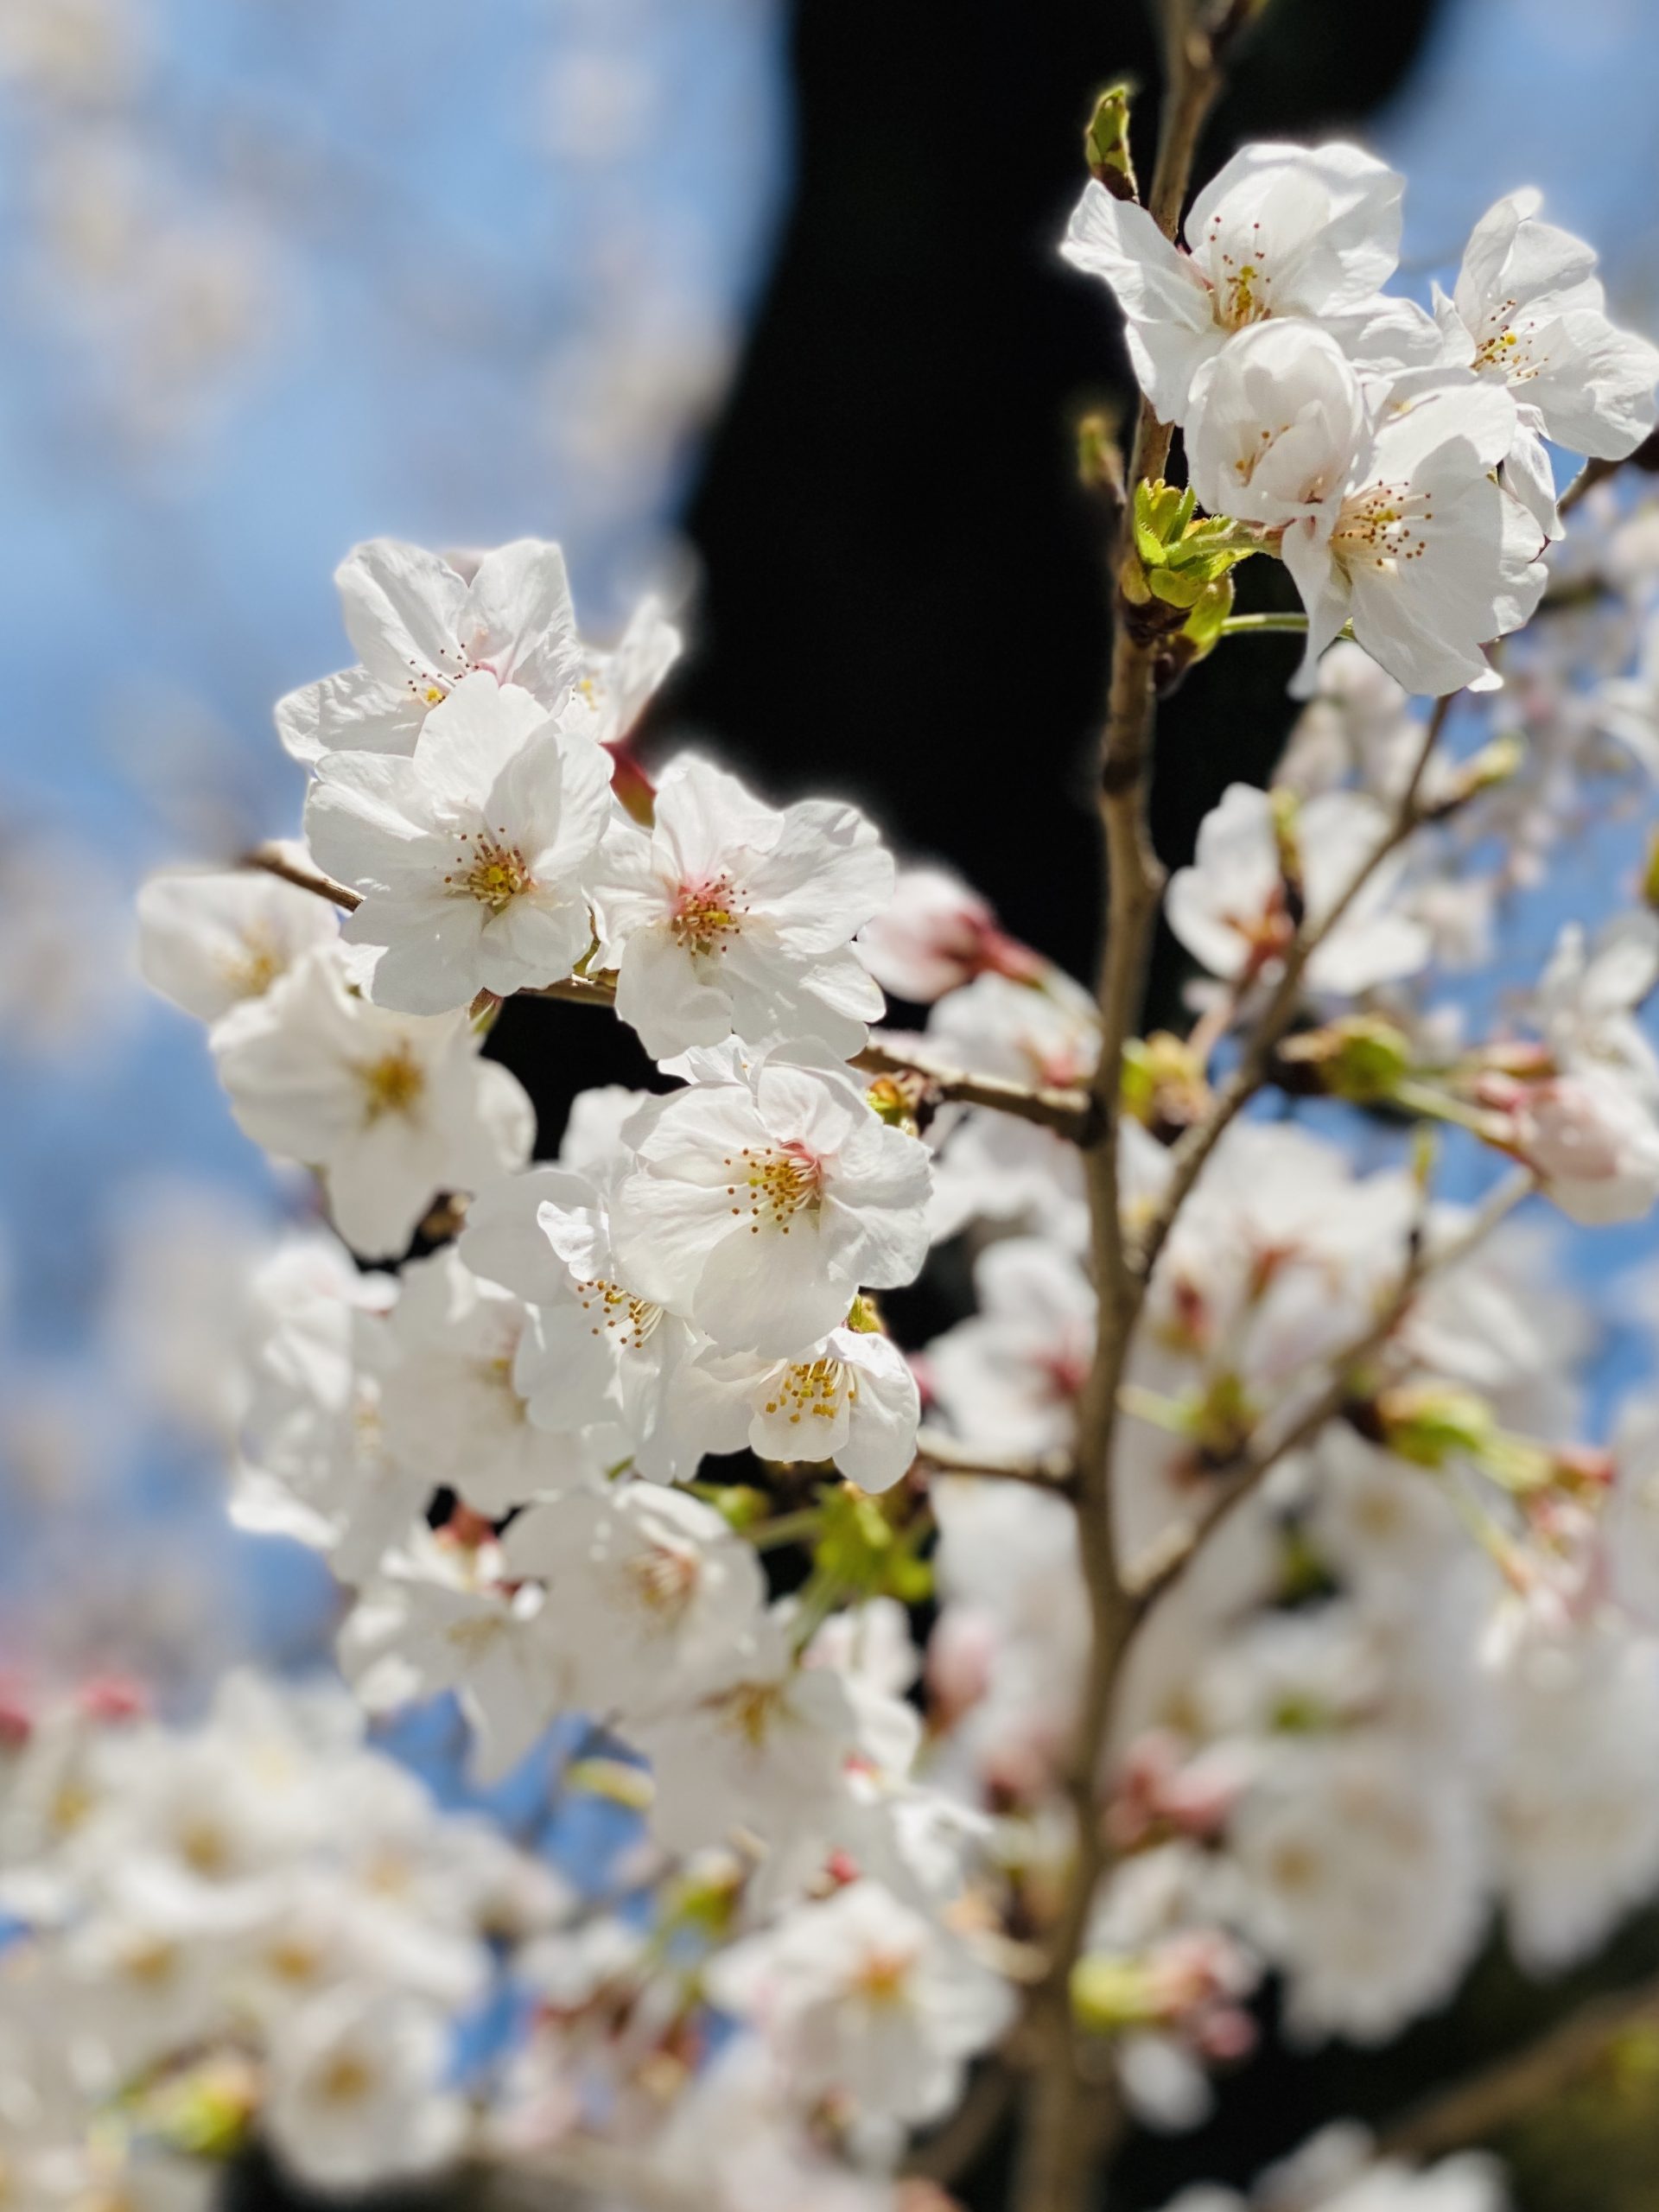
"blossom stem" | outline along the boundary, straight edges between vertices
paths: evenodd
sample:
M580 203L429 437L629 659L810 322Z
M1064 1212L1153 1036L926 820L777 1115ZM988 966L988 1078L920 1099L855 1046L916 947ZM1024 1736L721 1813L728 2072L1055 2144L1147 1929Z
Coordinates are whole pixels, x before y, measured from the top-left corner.
M940 1066L909 1052L899 1053L880 1041L879 1037L852 1058L851 1065L868 1073L921 1079L933 1103L957 1103L983 1107L1050 1128L1075 1142L1084 1141L1093 1113L1090 1094L1079 1089L1046 1085L1029 1086L1003 1078L982 1076Z
M243 855L241 865L263 870L306 891L327 899L347 912L353 912L363 903L360 894L328 877L312 864L302 849L279 841L269 841L256 846Z
M1155 645L1137 633L1120 585L1128 547L1119 551L1117 612L1097 790L1106 864L1105 938L1097 988L1103 1039L1093 1088L1093 1124L1084 1153L1099 1316L1094 1358L1080 1402L1075 1483L1079 1557L1090 1608L1090 1648L1064 1780L1071 1815L1072 1857L1048 1942L1048 1967L1031 1993L1025 2020L1035 2063L1026 2100L1013 2201L1014 2212L1078 2212L1123 2120L1116 2087L1087 2081L1070 1987L1106 1853L1098 1798L1098 1769L1135 1609L1118 1575L1111 1525L1110 1476L1118 1395L1143 1286L1123 1239L1120 1199L1119 1138L1124 1051L1139 1021L1147 962L1164 874L1151 841L1147 816L1153 736ZM1185 204L1198 139L1221 85L1215 52L1187 0L1164 0L1165 96L1147 209L1166 237L1173 238ZM1173 431L1141 401L1129 473L1129 512L1136 486L1164 474Z
M1422 818L1419 797L1421 781L1457 694L1439 698L1427 723L1417 760L1387 831L1330 908L1315 921L1306 923L1284 957L1282 969L1231 1077L1218 1091L1211 1111L1183 1135L1173 1149L1170 1180L1162 1202L1143 1233L1136 1261L1142 1278L1147 1278L1174 1221L1219 1141L1243 1109L1267 1084L1276 1049L1294 1020L1308 964L1382 865L1415 830Z
M1079 1089L1054 1085L1026 1085L1009 1080L941 1067L874 1041L853 1057L851 1065L868 1073L915 1077L925 1084L932 1103L980 1106L1048 1128L1075 1143L1085 1141L1093 1113L1090 1094ZM361 894L319 871L300 849L273 841L254 848L243 856L242 865L261 869L352 912L362 903ZM547 984L523 987L515 995L543 997L590 1006L613 1006L615 982L611 977L574 975Z
M1207 1509L1198 1521L1179 1530L1163 1551L1141 1568L1132 1592L1139 1615L1149 1611L1224 1520L1236 1511L1285 1458L1313 1440L1327 1423L1339 1415L1353 1393L1356 1370L1381 1350L1408 1313L1419 1288L1432 1276L1468 1258L1537 1186L1536 1176L1523 1168L1500 1183L1460 1230L1438 1244L1420 1235L1414 1238L1396 1287L1376 1320L1334 1356L1327 1384L1288 1427L1274 1436L1255 1441L1232 1469L1218 1471Z
M1280 610L1230 615L1223 620L1220 627L1221 636L1246 635L1305 635L1308 627L1307 614L1299 610ZM1337 636L1351 641L1353 633L1351 623L1344 623Z
M917 1438L917 1464L939 1474L966 1478L1015 1482L1065 1494L1071 1491L1074 1471L1071 1461L1065 1454L1049 1454L1033 1458L1001 1459L966 1449L937 1432L923 1428Z
M778 1516L742 1532L749 1543L759 1552L766 1552L816 1537L822 1529L823 1516L820 1509L814 1507Z

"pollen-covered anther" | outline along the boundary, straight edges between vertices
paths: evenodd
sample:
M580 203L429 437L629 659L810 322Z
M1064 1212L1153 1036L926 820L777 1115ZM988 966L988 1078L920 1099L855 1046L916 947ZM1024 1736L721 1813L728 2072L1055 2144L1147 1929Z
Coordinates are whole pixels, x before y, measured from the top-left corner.
M1379 569L1395 568L1422 556L1428 543L1420 525L1433 522L1433 513L1427 493L1413 493L1406 485L1377 484L1345 503L1332 540L1332 555L1346 568L1357 562Z
M681 885L668 924L677 944L694 954L721 953L740 931L747 906L745 896L728 873Z
M767 1223L788 1235L791 1219L804 1211L816 1211L822 1202L823 1163L803 1146L792 1143L762 1152L746 1146L741 1149L736 1165L743 1180L727 1185L728 1194L741 1200L731 1211L740 1214L744 1209L741 1194L747 1190L747 1206L753 1234Z
M626 1573L633 1592L645 1610L652 1614L671 1618L682 1614L694 1598L699 1580L699 1563L694 1553L658 1545L627 1562Z
M642 1350L658 1327L663 1317L663 1308L639 1298L613 1281L595 1278L578 1284L578 1293L582 1309L593 1316L591 1334L608 1334L620 1351L630 1351Z
M411 1115L420 1102L426 1086L426 1073L406 1045L401 1044L376 1061L360 1064L357 1071L366 1095L366 1118L371 1123L389 1114Z
M804 1416L833 1421L840 1409L843 1392L849 1408L856 1398L856 1382L844 1363L837 1359L821 1357L812 1362L791 1364L764 1407L767 1415L783 1411L791 1425L798 1425Z
M486 833L462 832L454 870L443 877L444 885L453 892L464 893L488 908L493 915L502 914L520 894L533 887L533 877L519 848L505 843L505 830L493 836Z

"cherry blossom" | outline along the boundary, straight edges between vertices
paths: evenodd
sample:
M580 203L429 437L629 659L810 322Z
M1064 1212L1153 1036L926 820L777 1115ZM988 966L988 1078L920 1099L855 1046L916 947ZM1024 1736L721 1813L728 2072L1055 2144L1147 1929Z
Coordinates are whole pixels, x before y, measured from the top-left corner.
M254 1283L258 1344L231 1513L240 1527L288 1536L327 1553L334 1572L348 1584L366 1578L414 1522L434 1487L428 1476L392 1452L383 1415L385 1381L401 1355L387 1319L397 1292L391 1278L359 1274L344 1249L321 1236L291 1241L270 1256Z
M210 1024L245 1000L260 996L305 953L335 939L337 926L325 903L276 877L255 871L218 872L177 869L149 876L138 893L139 964L147 983L187 1011Z
M711 1993L723 2008L753 2018L761 2026L791 2094L806 2105L836 2090L851 2097L859 2110L915 2123L946 2111L961 2088L965 2060L989 2044L1007 2024L1010 2008L1007 1986L973 1959L960 1942L871 1881L854 1883L823 1902L804 1904L766 1933L736 1943L721 1955L711 1976Z
M765 1586L753 1553L711 1508L681 1492L632 1483L601 1497L575 1497L533 1507L514 1521L505 1539L505 1563L514 1578L540 1577L551 1590L539 1631L550 1646L569 1657L579 1702L592 1710L629 1715L659 1705L670 1683L677 1703L696 1694L700 1684L726 1668L761 1620Z
M529 1300L531 1324L518 1338L511 1381L532 1424L565 1436L594 1428L601 1446L652 1479L671 1479L696 1459L695 1433L684 1419L685 1370L702 1340L684 1320L638 1294L623 1276L613 1248L607 1190L569 1168L537 1168L486 1189L471 1207L460 1249L466 1262ZM616 1105L639 1112L644 1095L623 1093ZM611 1160L608 1183L632 1156L620 1149Z
M793 1358L773 1361L708 1351L698 1359L702 1403L688 1418L703 1417L702 1449L719 1452L747 1446L763 1459L812 1464L832 1460L842 1473L866 1491L883 1491L902 1478L912 1464L920 1413L917 1383L900 1351L880 1332L845 1326L799 1350Z
M588 880L600 940L597 965L617 970L617 1010L657 1059L736 1034L754 1044L779 1036L818 1036L837 1053L861 1050L884 1001L850 942L892 893L893 865L870 824L855 810L810 800L780 812L758 804L737 780L691 755L672 761L658 785L650 833L625 820L614 823Z
M1542 439L1588 456L1618 460L1631 453L1655 428L1659 347L1615 327L1607 317L1593 248L1537 218L1542 195L1529 190L1501 199L1475 226L1450 300L1436 287L1435 306L1449 359L1509 385L1517 402L1517 429L1505 463L1510 485L1551 537L1560 535L1553 474Z
M585 880L613 810L604 753L548 721L531 696L474 673L429 715L412 755L337 752L321 762L306 803L307 836L321 865L365 895L344 931L352 944L381 948L368 988L374 1002L403 1012L433 1014L468 1005L480 989L500 995L566 977L593 941Z
M475 559L449 559L396 539L376 539L353 549L334 575L347 632L361 664L290 694L276 708L277 733L291 755L311 765L336 749L409 754L428 717L469 674L480 673L522 690L550 715L564 704L584 671L584 651L577 635L563 553L556 544L524 538Z
M861 931L855 950L880 985L903 999L928 1006L985 972L1004 974L1023 981L1038 980L1047 968L1042 957L1003 932L988 902L947 869L928 866L899 868L890 899Z
M1236 783L1200 824L1195 863L1173 876L1166 901L1170 925L1186 949L1212 973L1235 982L1273 976L1296 933L1285 872L1287 823L1294 848L1301 912L1313 925L1328 917L1359 866L1383 847L1389 819L1382 805L1358 792L1322 792L1287 816L1278 812L1270 794ZM1424 926L1402 908L1401 891L1407 856L1398 852L1384 859L1313 953L1306 973L1314 989L1350 995L1415 972L1428 962L1433 944Z
M926 1251L927 1154L916 1140L880 1122L849 1076L830 1065L798 1065L779 1047L723 1080L702 1081L643 1108L627 1126L635 1165L616 1187L611 1230L622 1278L639 1294L696 1324L721 1347L789 1356L842 1320L859 1287L890 1288L918 1273Z
M473 1188L524 1162L532 1141L532 1116L522 1087L506 1070L477 1057L481 1040L461 1014L432 1019L397 1015L371 1005L353 990L338 958L326 949L308 954L266 994L227 1014L213 1033L214 1059L237 1120L246 1134L276 1154L315 1166L322 1178L334 1221L346 1242L365 1258L391 1257L404 1249L420 1220L441 1192Z
M429 1490L448 1485L477 1511L497 1516L537 1496L602 1478L601 1449L533 1423L528 1397L519 1388L527 1340L535 1332L531 1310L509 1290L474 1273L453 1247L405 1266L390 1329L397 1357L382 1389L382 1419L388 1446L401 1464L425 1476Z
M1131 360L1143 390L1163 421L1182 424L1197 401L1194 379L1235 334L1272 318L1303 319L1337 333L1351 356L1385 368L1404 368L1434 359L1433 326L1408 302L1382 299L1378 289L1393 273L1398 257L1403 179L1355 147L1336 143L1316 150L1272 143L1243 148L1196 197L1184 223L1185 252L1165 238L1147 211L1090 183L1073 215L1063 251L1069 261L1111 284L1124 314Z
M1476 381L1455 382L1435 372L1396 385L1376 433L1333 512L1292 524L1284 532L1281 554L1308 613L1306 660L1292 692L1307 697L1316 689L1318 656L1349 620L1356 638L1408 692L1441 696L1487 678L1480 646L1522 626L1545 589L1541 532L1528 512L1497 485L1491 472L1511 447L1516 417L1507 391Z

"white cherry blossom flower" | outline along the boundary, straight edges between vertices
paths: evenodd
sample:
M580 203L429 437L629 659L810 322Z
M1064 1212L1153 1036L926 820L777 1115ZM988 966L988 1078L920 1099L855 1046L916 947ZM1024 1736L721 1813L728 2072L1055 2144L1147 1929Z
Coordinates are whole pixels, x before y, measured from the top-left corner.
M1628 1079L1611 1069L1592 1065L1527 1088L1514 1115L1516 1151L1539 1176L1549 1198L1573 1220L1596 1226L1645 1217L1659 1197L1659 1123L1652 1105Z
M658 786L653 828L648 832L624 818L614 823L588 879L599 929L598 965L617 970L617 1012L638 1031L647 1052L658 1059L735 1034L757 1044L781 1035L817 1036L842 1055L861 1050L884 1006L880 990L853 949L852 938L891 896L894 867L872 825L853 808L807 800L779 812L756 801L736 779L690 755L672 761Z
M571 696L560 712L561 725L606 747L619 744L630 735L649 702L683 649L682 637L656 598L648 596L637 605L615 648L606 649L582 643Z
M231 1501L232 1518L246 1529L289 1536L327 1553L334 1573L348 1584L365 1579L418 1516L435 1486L426 1474L404 1463L391 1449L383 1417L384 1382L399 1352L386 1320L398 1287L390 1277L359 1274L343 1249L321 1235L289 1240L262 1268L253 1285L257 1341L242 1455Z
M1512 1941L1523 1964L1537 1973L1554 1973L1592 1955L1623 1915L1649 1897L1659 1878L1659 1646L1611 1622L1561 1637L1524 1631L1500 1662L1497 1685L1501 1749L1493 1797L1497 1859Z
M539 1630L544 1593L536 1583L511 1590L501 1581L502 1555L493 1541L474 1547L422 1528L412 1530L402 1551L388 1555L379 1578L365 1587L340 1634L339 1657L342 1670L368 1712L380 1713L447 1690L455 1691L476 1735L474 1765L481 1781L499 1780L529 1751L554 1717L575 1705L575 1674L569 1657Z
M1379 296L1398 259L1403 179L1354 146L1335 143L1317 149L1262 143L1243 148L1197 196L1185 220L1185 252L1165 238L1145 208L1115 199L1096 181L1085 188L1062 249L1066 259L1110 284L1126 318L1128 344L1136 376L1162 421L1186 422L1198 372L1237 334L1270 318L1318 321L1340 338L1351 357L1387 370L1432 361L1438 346L1433 323L1409 302Z
M986 971L1012 976L1019 980L1034 980L1048 970L1046 960L1002 931L989 902L956 875L938 867L915 865L899 868L891 899L860 933L855 950L879 984L899 997L928 1006Z
M915 1733L906 1707L868 1695L856 1702L846 1678L825 1668L796 1665L783 1626L775 1615L763 1619L714 1678L689 1701L676 1698L667 1683L658 1711L630 1719L628 1737L651 1760L654 1789L651 1815L652 1831L667 1849L689 1851L745 1827L775 1847L798 1839L827 1853L855 1821L846 1764L856 1753L887 1769L899 1744L913 1747Z
M277 733L293 757L311 764L334 749L410 753L429 715L468 675L478 673L524 691L547 715L559 710L584 672L584 650L577 635L563 553L556 543L519 539L471 563L449 559L400 540L376 539L356 546L335 572L347 634L360 656L360 664L289 694L276 709Z
M577 1702L588 1710L622 1716L683 1700L726 1666L761 1619L766 1589L755 1554L710 1506L677 1491L625 1481L603 1497L576 1496L532 1507L512 1523L504 1540L505 1563L512 1578L539 1577L550 1588L540 1632L569 1661Z
M149 985L186 1011L211 1024L243 1001L259 996L305 952L337 938L337 924L327 901L261 870L211 871L181 868L159 872L147 879L138 892L139 968Z
M1186 436L1191 481L1207 510L1274 528L1331 514L1347 490L1357 464L1369 444L1375 401L1369 405L1362 382L1334 339L1316 325L1292 321L1263 322L1243 332L1201 369L1193 385L1194 418Z
M401 1270L399 1297L389 1325L399 1357L383 1386L382 1419L389 1447L402 1464L425 1475L430 1488L448 1485L475 1510L494 1518L538 1496L602 1478L601 1453L574 1434L555 1433L532 1422L527 1395L520 1389L521 1357L535 1326L530 1308L509 1289L475 1274L453 1245Z
M700 1431L680 1418L684 1370L702 1340L686 1322L633 1288L613 1249L608 1191L626 1154L618 1150L602 1187L584 1175L563 1167L539 1167L483 1191L470 1206L460 1249L467 1264L516 1293L533 1308L531 1325L518 1339L511 1382L537 1428L569 1434L598 1424L617 1446L613 1458L632 1458L637 1471L654 1480L673 1479L696 1464ZM645 1094L621 1094L631 1104L630 1117L645 1101ZM586 1122L576 1147L582 1150L595 1132Z
M1232 1818L1227 1837L1243 1880L1244 1931L1287 1978L1289 2031L1304 2044L1336 2033L1363 2044L1387 2041L1410 2018L1449 1997L1480 1939L1488 1908L1482 1827L1471 1795L1450 1762L1426 1760L1421 1746L1397 1747L1364 1732L1328 1743L1287 1744Z
M1503 388L1450 369L1413 376L1395 385L1375 437L1339 500L1324 503L1318 516L1287 525L1280 549L1307 613L1307 652L1291 691L1304 700L1319 684L1319 656L1348 620L1357 640L1411 693L1442 696L1469 683L1490 683L1482 646L1524 624L1545 592L1540 525L1492 477L1516 432L1516 407Z
M431 1019L399 1015L372 1005L352 989L337 952L325 948L308 954L264 995L224 1016L213 1035L215 1062L239 1126L273 1154L314 1166L322 1177L334 1225L352 1249L367 1259L400 1254L433 1201L442 1192L474 1189L524 1162L533 1139L533 1113L523 1088L506 1069L478 1058L481 1039L461 1013Z
M276 2157L298 2179L317 2189L338 2192L429 2174L460 2155L465 2133L466 2105L447 2082L451 2061L452 2024L442 2012L427 2002L371 1985L334 1992L288 2019L274 2040L263 2121Z
M1535 608L1546 582L1541 528L1522 505L1502 489L1492 474L1512 445L1516 416L1508 392L1464 371L1421 372L1396 385L1376 433L1341 497L1323 501L1317 514L1287 525L1281 551L1308 615L1307 650L1292 693L1309 697L1317 688L1319 657L1349 620L1357 640L1410 694L1443 696L1491 679L1481 646L1522 626Z
M607 755L550 721L531 695L472 675L429 716L413 755L335 753L321 762L306 801L306 833L320 865L364 895L344 930L351 944L381 948L368 988L375 1002L405 1013L437 1014L468 1005L480 989L500 995L567 976L593 941L585 880L613 812Z
M1341 639L1326 650L1319 664L1316 691L1299 716L1274 779L1275 785L1306 798L1350 782L1384 801L1397 801L1421 750L1422 725L1410 709L1409 696L1360 645Z
M1588 456L1619 461L1631 453L1655 428L1659 350L1643 338L1620 330L1607 318L1594 250L1569 233L1537 219L1542 196L1531 189L1507 196L1486 213L1471 232L1452 298L1435 288L1435 308L1450 359L1508 385L1517 401L1517 431L1505 462L1510 484L1550 537L1560 534L1553 475L1542 439Z
M932 1132L941 1148L930 1224L936 1241L954 1235L975 1217L1019 1223L1077 1245L1087 1240L1087 1206L1077 1147L1058 1133L997 1113L969 1109L942 1114ZM930 1016L926 1037L942 1063L1034 1084L1087 1088L1100 1051L1099 1014L1093 996L1064 972L1050 968L1039 988L996 972L984 974L941 1000Z
M932 1341L925 1355L929 1386L957 1434L992 1453L1034 1454L1070 1450L1075 1440L1077 1402L1093 1359L1096 1316L1095 1291L1071 1252L1039 1238L1012 1237L990 1245L975 1262L975 1283L980 1312Z
M833 1066L795 1065L780 1047L728 1080L700 1082L644 1107L627 1127L636 1160L613 1198L612 1231L620 1276L636 1293L696 1324L721 1348L789 1356L842 1322L859 1287L894 1287L913 1279L925 1255L929 1164L924 1147L875 1116L850 1073Z
M705 1351L696 1365L706 1383L704 1450L735 1451L746 1444L761 1459L781 1463L833 1461L842 1474L866 1491L882 1492L904 1478L913 1461L921 1409L916 1380L900 1351L880 1332L842 1327L785 1360L760 1361L750 1356Z
M1236 982L1274 974L1295 933L1287 903L1273 798L1255 787L1235 784L1200 823L1194 863L1172 877L1166 906L1170 926L1183 945L1213 974ZM1400 908L1405 855L1397 852L1385 859L1312 956L1306 972L1313 989L1349 995L1417 972L1430 958L1433 943L1425 926ZM1305 914L1315 925L1331 912L1362 865L1386 840L1389 818L1379 803L1358 792L1334 790L1309 799L1293 817Z
M1535 1017L1558 1064L1576 1070L1600 1067L1623 1077L1637 1090L1659 1106L1659 1058L1634 1017L1659 982L1659 917L1644 909L1615 916L1588 943L1581 923L1565 923L1538 987Z
M1008 2023L1014 2000L1007 1983L975 1960L961 1941L875 1882L862 1879L823 1901L799 1904L770 1929L733 1944L715 1959L708 1975L709 1992L717 2005L751 2021L764 2036L791 2097L806 2107L836 2093L850 2097L856 2111L916 2125L941 2116L961 2090L967 2060L991 2043Z

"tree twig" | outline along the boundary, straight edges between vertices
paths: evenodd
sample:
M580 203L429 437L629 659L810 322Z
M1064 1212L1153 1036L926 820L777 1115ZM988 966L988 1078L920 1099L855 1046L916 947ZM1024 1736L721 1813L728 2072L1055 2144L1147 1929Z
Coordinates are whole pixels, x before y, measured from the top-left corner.
M1118 548L1116 620L1097 791L1106 867L1105 936L1098 986L1103 1042L1093 1087L1094 1125L1084 1156L1099 1314L1095 1353L1079 1407L1076 1491L1079 1560L1088 1598L1090 1637L1079 1707L1062 1775L1071 1817L1072 1857L1049 1939L1049 1967L1028 1999L1025 2024L1036 2061L1027 2091L1014 2194L1014 2212L1080 2212L1094 2172L1122 2122L1116 2086L1086 2082L1069 1986L1105 1855L1096 1786L1120 1666L1135 1611L1119 1579L1112 1530L1110 1471L1118 1392L1141 1298L1141 1278L1125 1248L1120 1200L1119 1137L1124 1049L1138 1022L1163 874L1147 828L1156 647L1132 618L1121 583L1133 544ZM1164 0L1165 95L1148 210L1166 238L1178 229L1198 143L1221 82L1214 53L1186 0ZM1173 434L1143 397L1138 416L1128 492L1163 475Z
M361 894L327 876L312 863L301 848L273 840L255 846L243 856L241 865L266 872L302 889L328 900L345 911L353 912L363 903Z
M957 1103L988 1109L1049 1128L1074 1142L1083 1142L1091 1122L1092 1104L1087 1091L1058 1086L1032 1085L938 1065L925 1057L897 1052L877 1037L849 1063L862 1071L917 1079L936 1103ZM243 855L241 865L263 870L351 912L363 904L362 894L326 875L296 847L270 841ZM514 996L546 998L594 1007L613 1007L616 984L609 976L574 975L543 985L524 986Z
M1187 1131L1172 1149L1170 1179L1161 1200L1141 1236L1135 1260L1142 1277L1148 1277L1175 1219L1223 1135L1268 1080L1276 1050L1294 1021L1308 965L1382 866L1415 830L1422 818L1419 798L1422 780L1456 694L1439 698L1427 721L1417 760L1387 831L1325 913L1306 922L1284 957L1282 969L1232 1075L1217 1093L1211 1110Z
M1175 1533L1167 1546L1146 1563L1133 1580L1132 1592L1139 1615L1150 1611L1223 1523L1252 1496L1272 1471L1340 1414L1351 1395L1355 1370L1379 1351L1407 1315L1418 1292L1429 1279L1468 1258L1517 1206L1538 1187L1535 1174L1523 1168L1499 1184L1459 1231L1438 1244L1423 1236L1414 1237L1398 1282L1376 1319L1333 1355L1328 1383L1289 1422L1269 1437L1255 1440L1232 1468L1218 1470L1205 1510L1197 1521Z
M1443 2091L1436 2092L1380 2133L1375 2144L1377 2157L1417 2161L1433 2158L1498 2133L1542 2107L1594 2067L1620 2037L1637 2029L1659 2030L1659 1976L1592 2000L1533 2041Z
M1001 1459L968 1447L925 1427L918 1433L916 1460L938 1474L969 1478L1015 1482L1066 1496L1071 1493L1074 1480L1074 1465L1068 1453L1052 1453L1033 1457Z
M1049 1128L1075 1143L1084 1141L1092 1112L1090 1093L1075 1088L1044 1085L1027 1086L1008 1079L979 1075L935 1064L925 1055L895 1051L877 1034L869 1046L853 1056L851 1065L868 1073L920 1079L934 1103L982 1107Z

